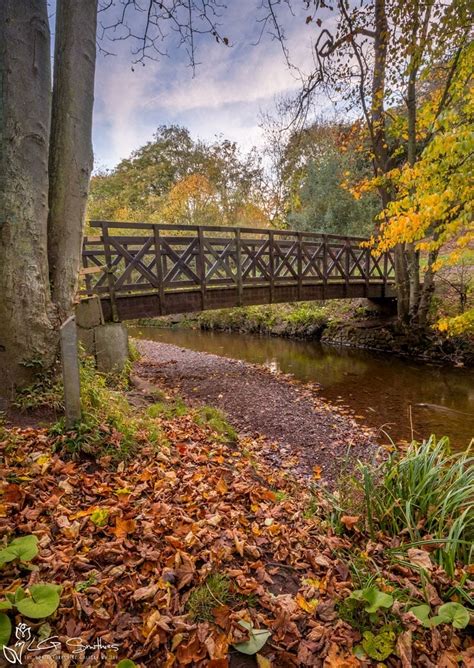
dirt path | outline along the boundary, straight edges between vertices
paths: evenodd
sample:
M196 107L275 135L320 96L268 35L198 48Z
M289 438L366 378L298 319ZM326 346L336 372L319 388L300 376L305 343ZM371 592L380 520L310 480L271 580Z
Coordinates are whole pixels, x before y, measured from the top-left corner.
M276 375L261 366L206 353L198 352L168 344L141 340L136 342L142 357L136 368L136 375L164 389L173 390L192 404L208 404L221 409L240 434L263 438L262 447L267 458L275 464L301 476L314 478L315 467L321 467L321 480L333 482L345 467L351 467L358 458L373 457L376 448L371 431L362 428L336 408L322 401L314 387L297 383L288 376L281 374Z

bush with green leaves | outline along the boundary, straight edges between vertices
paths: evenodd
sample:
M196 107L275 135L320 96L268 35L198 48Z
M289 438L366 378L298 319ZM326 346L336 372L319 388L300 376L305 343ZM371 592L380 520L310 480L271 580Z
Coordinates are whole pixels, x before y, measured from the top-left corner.
M31 619L42 619L49 616L55 612L59 605L60 601L61 586L47 583L41 583L29 586L26 590L20 586L13 592L6 593L4 600L0 601L0 648L8 644L12 630L11 620L5 611L16 610L21 614ZM7 546L0 551L0 568L15 561L19 562L21 566L28 568L28 563L38 554L37 537L33 535L28 535L13 539Z

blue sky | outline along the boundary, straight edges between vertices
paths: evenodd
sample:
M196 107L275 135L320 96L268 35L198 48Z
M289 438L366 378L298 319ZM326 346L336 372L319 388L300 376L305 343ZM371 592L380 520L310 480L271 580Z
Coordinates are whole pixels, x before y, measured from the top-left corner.
M207 36L198 39L197 50L199 64L193 76L185 50L176 48L171 39L165 42L169 54L156 62L148 61L145 67L139 64L132 67L131 41L104 42L104 46L117 55L107 57L99 53L97 64L93 137L96 169L112 166L149 140L159 125L174 123L188 127L194 137L212 140L217 133L238 141L244 150L262 143L262 133L259 128L260 112L273 110L276 96L293 93L298 87L298 82L286 64L279 44L266 31L259 44L254 45L262 28L257 19L263 15L259 0L227 0L227 7L220 21L222 34L229 38L231 46L226 47ZM306 25L305 20L308 13L297 0L300 11L292 15L284 2L279 8L281 20L285 27L288 47L292 60L305 71L310 71L312 64L312 48L316 27L313 23ZM114 16L101 14L100 21L110 23ZM328 107L324 100L320 108Z

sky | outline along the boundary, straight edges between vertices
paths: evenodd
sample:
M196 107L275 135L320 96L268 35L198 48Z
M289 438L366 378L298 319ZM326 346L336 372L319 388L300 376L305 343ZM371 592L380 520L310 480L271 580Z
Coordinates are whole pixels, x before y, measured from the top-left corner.
M266 30L256 45L263 24L259 20L264 16L260 0L227 0L227 9L222 11L221 34L227 36L230 46L219 44L209 35L198 38L196 43L198 64L194 72L189 63L189 58L184 48L178 48L172 35L162 43L168 54L156 61L147 60L145 66L133 63L133 39L112 42L107 38L99 43L115 55L105 55L99 51L97 60L93 136L95 163L94 169L112 168L122 159L151 139L158 126L165 124L178 124L188 127L193 137L212 141L217 134L237 141L244 151L262 144L261 112L273 112L277 96L294 94L300 85L297 78L287 65L279 42ZM312 48L317 25L304 22L308 12L303 10L303 3L297 2L300 11L292 15L284 1L278 8L280 20L285 29L291 60L306 72L311 70L313 62ZM109 25L117 18L121 0L115 0L116 6L99 16L99 23ZM130 14L133 29L139 32L143 14ZM322 112L329 104L321 99L320 106ZM146 6L145 0L137 0Z

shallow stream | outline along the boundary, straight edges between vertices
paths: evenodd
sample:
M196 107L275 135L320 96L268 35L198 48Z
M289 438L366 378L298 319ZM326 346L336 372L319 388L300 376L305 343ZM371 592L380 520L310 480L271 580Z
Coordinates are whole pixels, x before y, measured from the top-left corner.
M387 442L388 437L397 440L421 439L434 433L438 436L448 435L454 449L465 449L474 435L474 378L471 370L432 365L364 351L324 345L310 341L298 341L274 337L262 337L238 334L179 329L163 329L152 327L130 327L130 334L134 337L174 344L181 347L265 365L274 372L290 373L299 381L317 383L323 398L344 408L362 423L379 429L381 442Z

